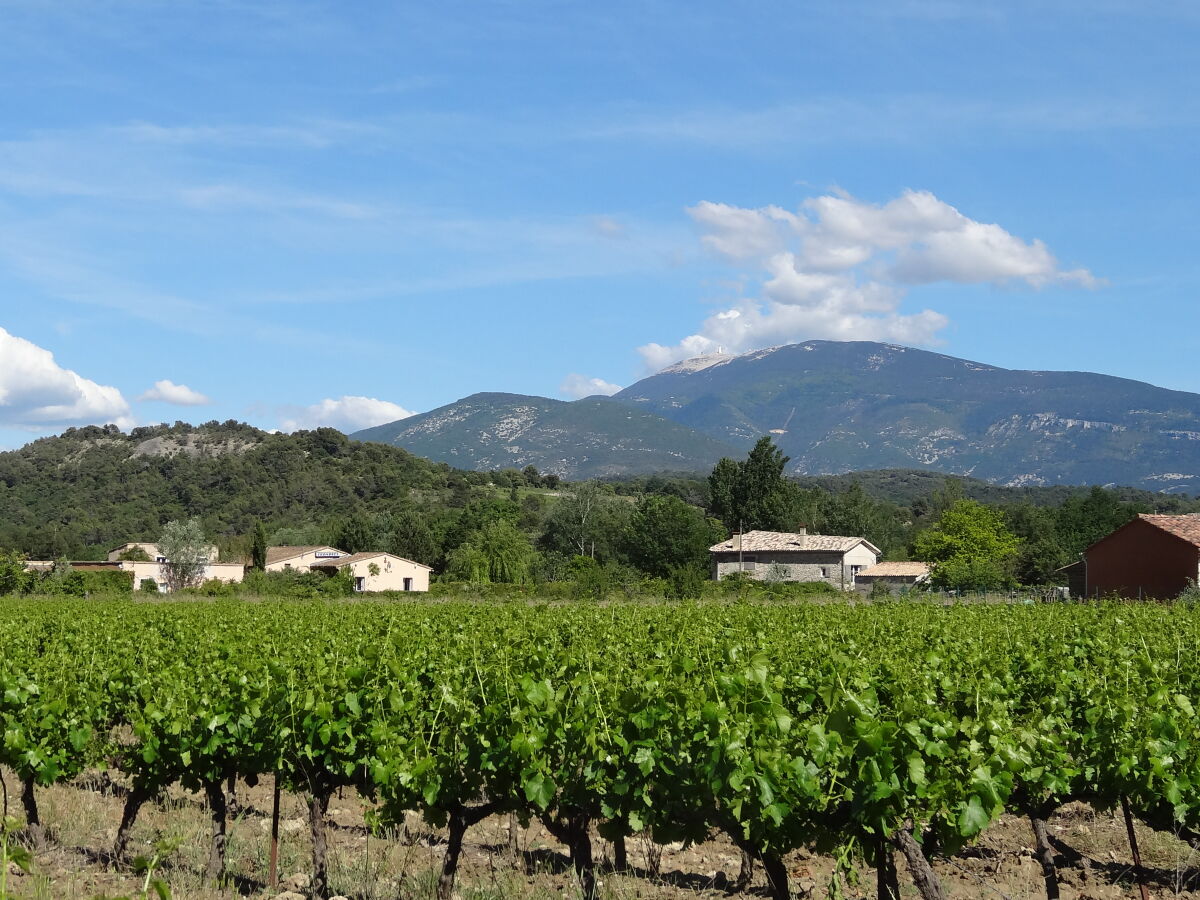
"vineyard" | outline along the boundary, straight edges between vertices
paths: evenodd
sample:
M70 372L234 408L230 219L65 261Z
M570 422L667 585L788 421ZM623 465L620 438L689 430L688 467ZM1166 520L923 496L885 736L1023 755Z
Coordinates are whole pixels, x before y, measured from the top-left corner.
M1063 804L1081 801L1200 842L1200 612L1178 605L1023 606L670 604L577 605L270 602L164 603L24 601L0 600L0 761L21 783L5 809L24 807L24 841L46 841L37 800L42 789L101 769L128 787L108 858L120 866L140 810L169 786L202 792L212 813L207 877L223 878L228 827L225 785L268 777L308 803L313 895L327 897L326 812L336 790L354 789L367 799L379 834L415 811L448 834L437 893L450 898L468 829L497 814L540 823L566 848L583 897L598 896L594 841L612 841L620 868L627 838L699 844L721 834L763 868L773 897L790 896L787 854L802 847L831 855L839 862L827 888L837 896L847 873L860 862L876 869L878 896L897 898L907 877L926 900L945 895L928 860L959 851L1002 814L1028 819L1049 898L1060 891L1045 822Z

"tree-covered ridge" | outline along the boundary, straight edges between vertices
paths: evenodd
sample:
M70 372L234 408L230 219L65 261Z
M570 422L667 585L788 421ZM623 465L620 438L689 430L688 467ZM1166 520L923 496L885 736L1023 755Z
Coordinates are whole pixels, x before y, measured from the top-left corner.
M95 558L99 550L132 539L153 539L166 521L199 517L208 536L216 541L250 534L259 520L276 527L310 527L355 510L375 512L425 492L448 492L467 485L467 474L414 456L398 448L352 441L332 428L276 435L234 421L194 426L183 424L135 429L126 435L112 426L71 429L58 436L40 439L18 450L0 453L0 546L17 547L38 558Z

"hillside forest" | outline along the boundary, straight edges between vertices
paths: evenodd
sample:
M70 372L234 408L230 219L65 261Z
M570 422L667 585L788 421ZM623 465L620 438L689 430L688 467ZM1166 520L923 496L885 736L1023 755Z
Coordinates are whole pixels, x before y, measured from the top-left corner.
M651 577L690 583L707 578L706 550L733 531L758 529L863 536L880 548L884 559L903 560L938 543L950 527L999 532L1005 549L983 586L1040 585L1063 580L1057 570L1075 560L1086 546L1141 512L1200 512L1196 498L1109 487L1005 487L927 472L895 470L795 479L782 476L787 457L764 437L745 459L722 459L709 475L665 473L622 480L567 483L532 467L485 472L463 471L381 444L355 441L330 428L273 435L233 421L138 428L126 435L112 426L73 429L0 455L0 547L37 559L95 560L127 540L155 540L166 522L196 518L226 560L249 560L254 532L261 526L272 545L331 544L349 552L380 549L431 565L442 581L534 583L596 579L624 584Z

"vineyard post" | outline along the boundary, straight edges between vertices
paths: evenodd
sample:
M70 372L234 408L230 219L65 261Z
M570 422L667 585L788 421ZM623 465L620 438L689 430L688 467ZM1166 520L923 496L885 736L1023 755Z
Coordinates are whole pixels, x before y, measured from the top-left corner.
M278 886L278 856L279 834L280 792L280 786L276 775L274 783L271 826L269 860L269 887L275 890Z
M1134 862L1135 876L1139 889L1141 900L1150 900L1148 889L1145 882L1145 875L1133 825L1132 815L1127 795L1122 795L1121 801L1128 837Z

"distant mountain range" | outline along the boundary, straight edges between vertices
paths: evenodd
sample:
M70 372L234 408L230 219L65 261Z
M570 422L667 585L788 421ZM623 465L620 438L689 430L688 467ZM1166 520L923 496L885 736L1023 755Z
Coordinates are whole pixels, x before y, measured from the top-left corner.
M792 474L818 475L887 468L929 469L1010 485L1123 484L1159 491L1200 493L1200 395L1164 389L1136 381L1091 373L1009 370L921 350L872 342L811 341L738 355L706 356L676 364L607 398L593 397L571 402L509 394L477 394L431 412L353 434L354 438L391 444L463 468L537 467L573 479L664 471L706 471L722 455L741 456L761 435L770 434L789 457Z
M534 465L540 470L573 478L589 478L664 471L692 472L710 469L722 456L741 455L740 443L727 443L638 407L595 396L572 402L508 393L478 393L433 411L354 433L351 438L400 446L414 454L450 464L462 469L487 470Z

